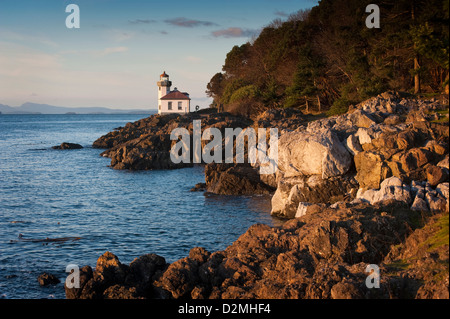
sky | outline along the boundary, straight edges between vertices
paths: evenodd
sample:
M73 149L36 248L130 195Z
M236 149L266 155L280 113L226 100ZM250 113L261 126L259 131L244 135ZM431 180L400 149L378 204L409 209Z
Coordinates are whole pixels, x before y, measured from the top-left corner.
M240 45L250 41L265 26L276 19L286 20L288 15L317 4L315 0L190 0L172 0L166 1L137 0L0 0L0 104L18 106L26 102L72 107L91 107L96 106L120 109L157 109L157 82L163 70L169 75L174 87L191 95L191 106L208 107L211 101L205 94L207 84L214 74L221 71L226 55L234 45ZM66 18L72 13L65 10L70 3L78 5L80 12L80 28L66 28Z

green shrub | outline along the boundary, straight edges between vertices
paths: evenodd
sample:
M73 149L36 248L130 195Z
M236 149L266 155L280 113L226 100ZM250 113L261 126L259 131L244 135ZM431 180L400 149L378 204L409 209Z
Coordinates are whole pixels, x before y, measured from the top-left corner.
M352 103L345 98L338 98L340 99L335 100L333 104L327 112L326 115L329 116L339 115L343 114L347 112L350 104Z

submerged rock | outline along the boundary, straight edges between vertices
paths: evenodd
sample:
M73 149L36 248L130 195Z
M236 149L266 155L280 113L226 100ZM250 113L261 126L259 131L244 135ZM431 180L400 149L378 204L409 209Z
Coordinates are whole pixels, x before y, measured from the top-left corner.
M44 274L39 275L37 279L40 285L43 286L54 285L60 283L60 280L54 275L46 273L42 273Z
M190 189L191 192L195 192L206 191L207 186L206 183L197 183L194 187Z
M69 143L65 142L57 146L53 146L52 149L69 150L78 149L82 149L83 147L82 145L74 143Z

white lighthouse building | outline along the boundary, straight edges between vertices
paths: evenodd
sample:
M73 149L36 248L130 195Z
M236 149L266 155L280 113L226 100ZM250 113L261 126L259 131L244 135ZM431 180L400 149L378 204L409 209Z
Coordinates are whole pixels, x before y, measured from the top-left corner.
M190 112L190 101L189 94L185 92L179 92L176 87L172 92L170 89L172 83L169 79L169 75L164 71L160 76L160 81L157 82L158 88L158 114L170 114L175 113L184 114Z

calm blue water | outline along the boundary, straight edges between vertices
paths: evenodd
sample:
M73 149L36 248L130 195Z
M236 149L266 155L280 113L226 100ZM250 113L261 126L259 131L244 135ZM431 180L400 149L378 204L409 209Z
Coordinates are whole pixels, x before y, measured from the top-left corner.
M0 115L0 298L65 298L63 284L67 275L65 271L67 265L71 264L95 266L97 258L106 251L116 254L122 263L129 263L135 258L147 253L156 253L166 258L169 263L186 256L192 247L200 246L212 251L224 249L234 241L253 224L258 222L273 225L280 222L270 217L270 199L263 197L229 197L188 191L197 183L204 182L204 170L200 167L175 170L132 172L114 170L108 167L110 160L99 156L102 150L90 148L94 140L117 127L142 118L146 115ZM44 272L57 275L63 283L50 287L40 287L36 278ZM50 148L63 142L78 143L86 147L80 150L54 150ZM42 239L81 236L80 240L60 242L33 242L22 239Z

